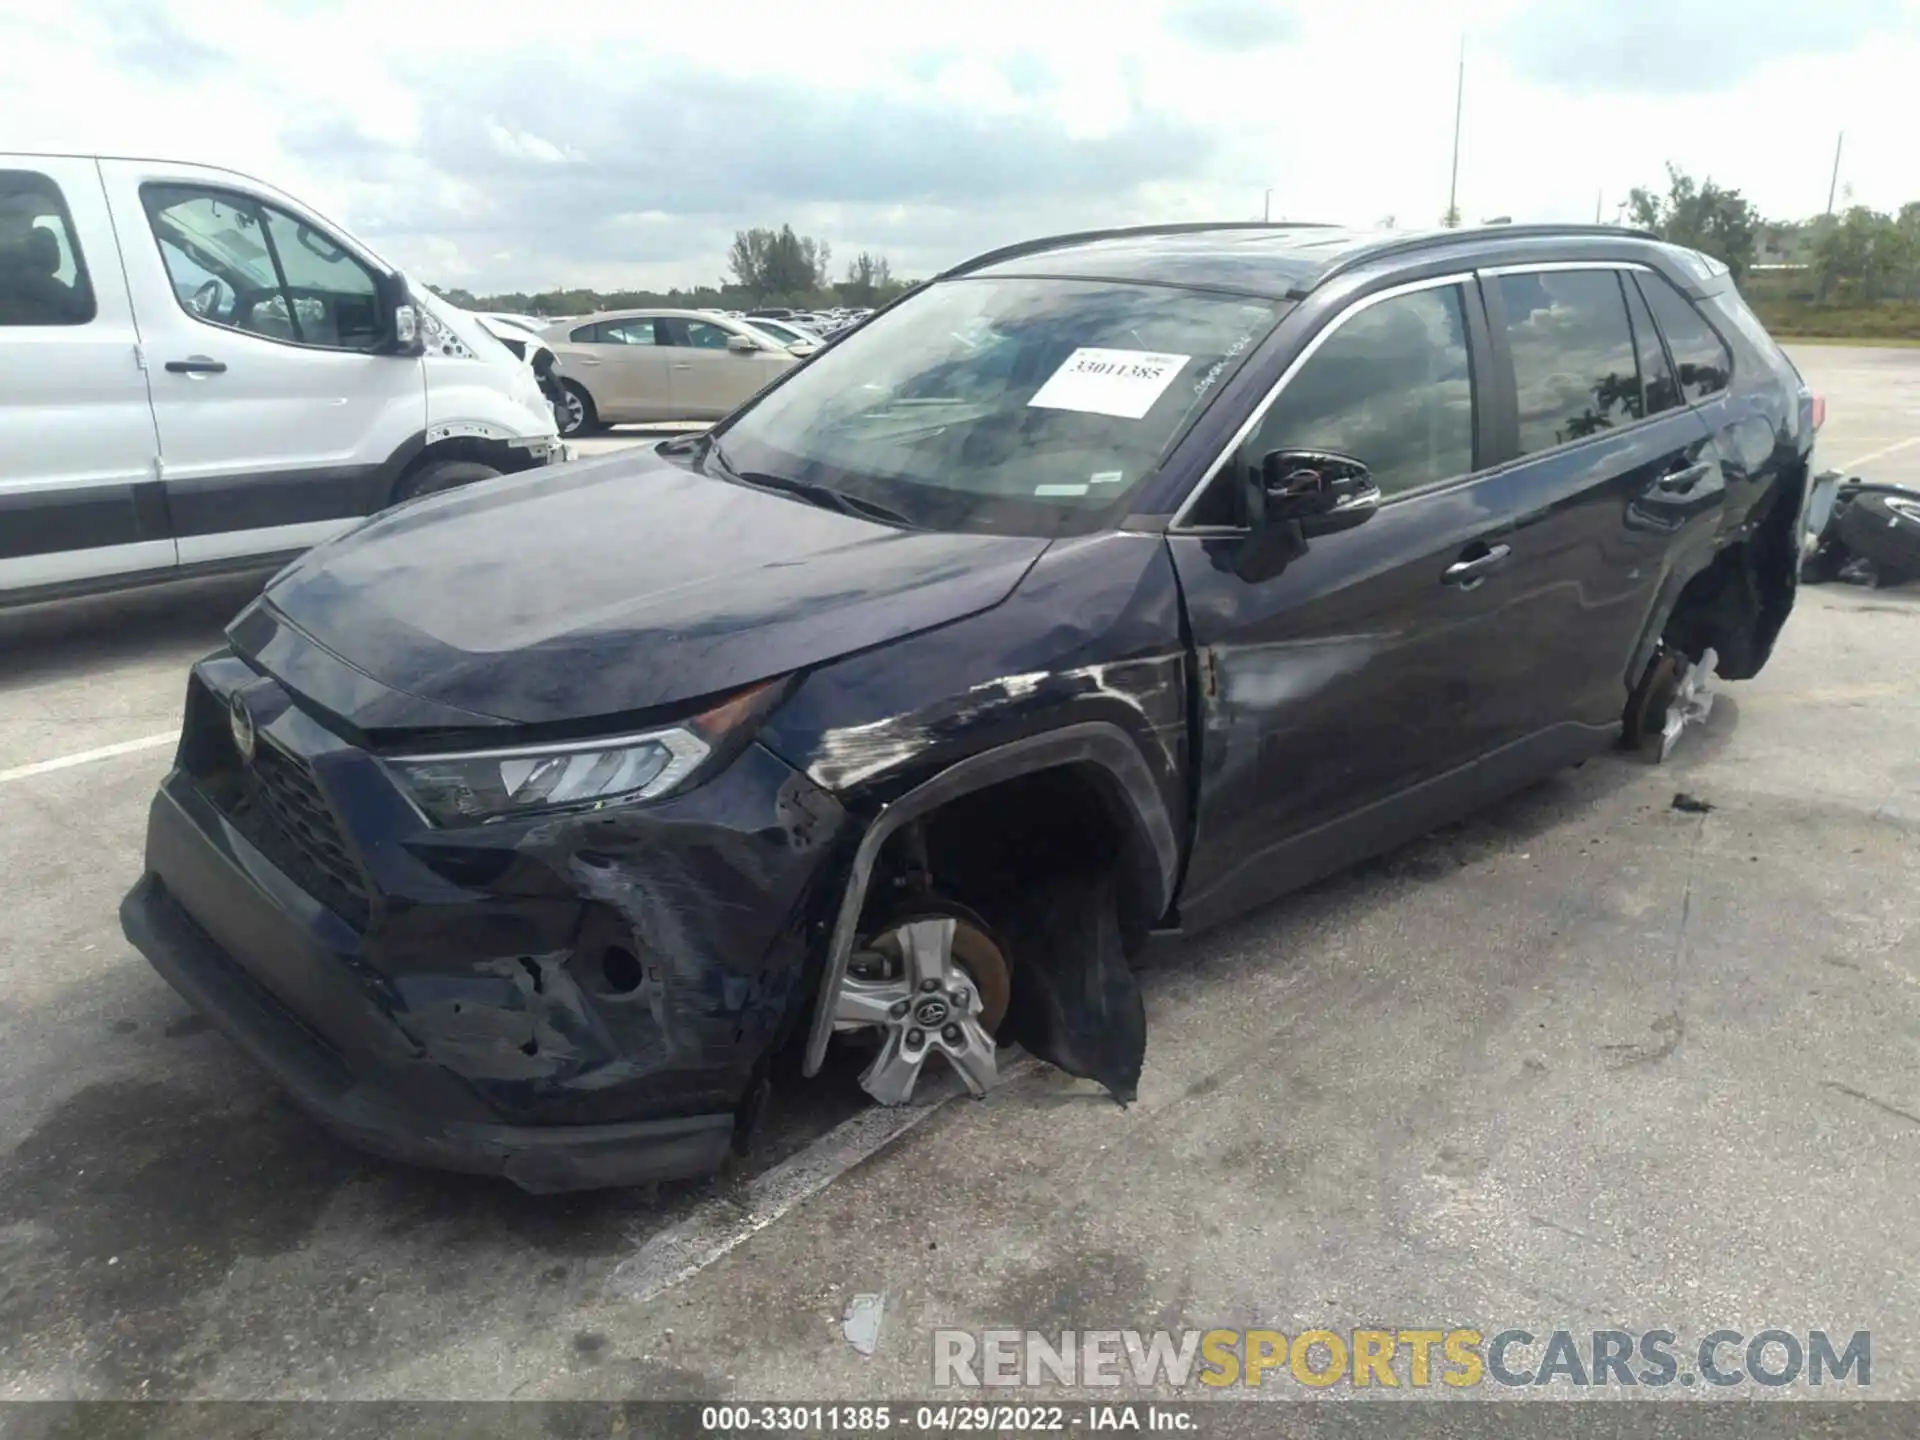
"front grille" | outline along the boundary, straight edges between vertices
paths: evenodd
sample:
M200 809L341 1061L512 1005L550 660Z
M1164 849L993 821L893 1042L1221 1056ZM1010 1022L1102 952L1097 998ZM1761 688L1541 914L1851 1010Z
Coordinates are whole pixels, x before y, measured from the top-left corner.
M277 856L272 857L317 898L357 928L365 928L369 918L368 894L358 866L349 854L335 820L307 765L262 739L247 772L251 779L254 803L299 859L291 868Z
M301 888L357 929L364 929L370 920L369 893L360 869L348 850L334 815L309 767L303 761L261 737L250 764L242 761L231 740L227 710L195 677L189 699L181 761L240 833Z

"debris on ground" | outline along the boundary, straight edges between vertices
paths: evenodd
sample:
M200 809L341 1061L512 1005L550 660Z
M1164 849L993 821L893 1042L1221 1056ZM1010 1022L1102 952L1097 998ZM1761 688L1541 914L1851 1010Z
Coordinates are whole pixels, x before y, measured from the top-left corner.
M1715 806L1686 792L1675 792L1671 802L1671 809L1691 814L1705 814L1713 812Z
M884 1315L885 1293L861 1293L853 1296L848 1305L843 1320L843 1333L847 1341L862 1355L871 1356L876 1350Z

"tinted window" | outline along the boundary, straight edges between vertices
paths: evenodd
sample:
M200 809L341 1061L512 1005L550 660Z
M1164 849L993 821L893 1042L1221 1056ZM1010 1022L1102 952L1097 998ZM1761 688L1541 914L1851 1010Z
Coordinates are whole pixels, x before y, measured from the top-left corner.
M577 327L569 333L569 340L573 343L598 343L599 325L590 324Z
M664 342L657 334L657 322L652 319L627 319L629 320L604 322L597 326L599 343L641 346L653 346Z
M1651 273L1640 275L1640 284L1677 367L1680 386L1686 400L1691 404L1725 389L1730 379L1731 359L1728 349L1691 302L1662 277Z
M1367 465L1384 494L1392 495L1473 471L1473 391L1459 287L1449 286L1401 295L1350 313L1292 377L1242 449L1249 464L1276 449L1326 449L1349 455Z
M0 326L79 325L92 320L96 312L94 293L63 197L52 179L34 172L0 171Z
M1673 371L1640 289L1629 277L1621 276L1632 327L1644 401L1640 414L1653 415L1677 407L1682 403Z
M1280 319L1285 302L1186 291L1171 286L1025 277L967 278L928 285L825 349L723 426L713 458L730 469L813 481L883 504L925 527L1047 535L1091 532L1115 519L1198 413Z
M1614 271L1552 271L1498 276L1517 391L1520 452L1534 454L1637 419L1641 406L1635 350L1619 279Z
M243 194L175 185L144 186L142 200L180 306L196 319L275 340L328 348L367 351L384 339L376 274L327 235L294 216Z

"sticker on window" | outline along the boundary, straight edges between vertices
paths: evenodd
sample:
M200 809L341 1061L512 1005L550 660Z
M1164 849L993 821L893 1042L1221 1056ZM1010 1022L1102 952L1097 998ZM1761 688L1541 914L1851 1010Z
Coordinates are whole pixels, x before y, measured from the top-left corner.
M1089 493L1090 486L1086 483L1047 483L1036 486L1033 493L1037 497L1083 496Z
M1032 397L1028 407L1059 409L1134 419L1143 418L1192 356L1122 349L1077 348Z

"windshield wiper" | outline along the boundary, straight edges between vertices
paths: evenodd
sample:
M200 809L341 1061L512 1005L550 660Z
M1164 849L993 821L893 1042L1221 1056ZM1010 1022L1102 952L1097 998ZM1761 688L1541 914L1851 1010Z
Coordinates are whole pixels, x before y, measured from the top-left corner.
M729 463L716 438L707 447L706 458L728 477L746 485L790 495L821 508L910 529L920 528L901 513L878 502L846 493L818 483L763 472L737 471Z

